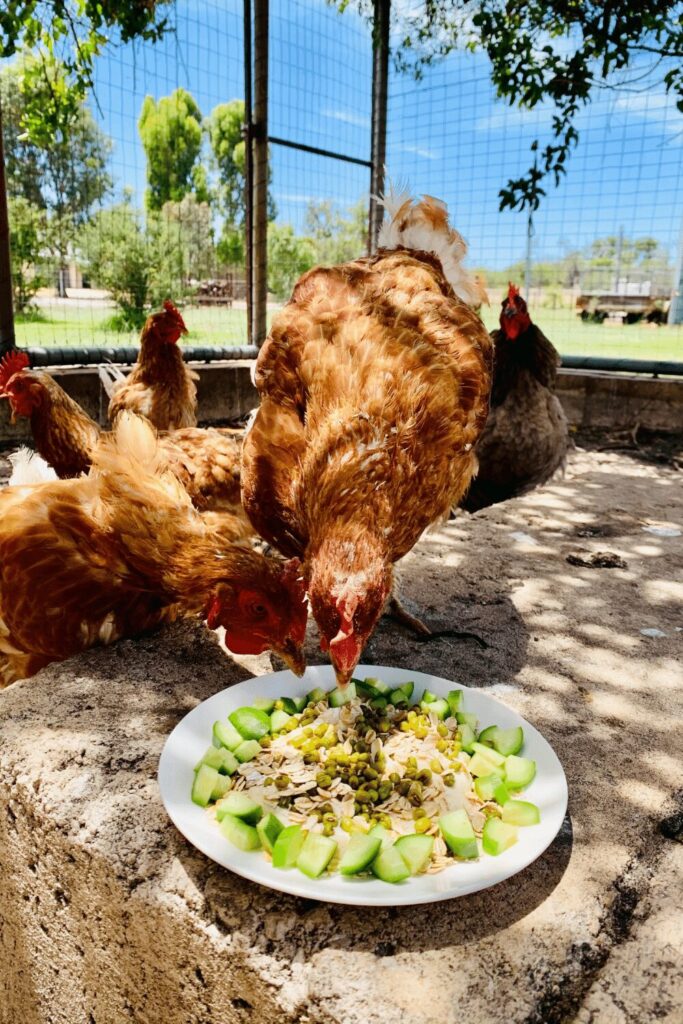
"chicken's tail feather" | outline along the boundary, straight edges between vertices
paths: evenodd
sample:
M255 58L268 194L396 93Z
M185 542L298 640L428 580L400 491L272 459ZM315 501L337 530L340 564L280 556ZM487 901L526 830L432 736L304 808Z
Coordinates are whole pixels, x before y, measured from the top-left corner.
M8 484L13 487L38 484L57 480L57 474L37 453L26 447L20 447L17 451L9 455L9 460L12 466L12 472Z
M396 189L392 186L386 196L381 200L389 216L383 221L378 240L379 247L388 249L405 248L433 253L440 259L444 274L456 294L465 302L473 306L479 306L483 299L483 289L478 279L461 265L467 251L467 245L462 237L449 223L447 205L440 200L428 195L416 200L407 188Z

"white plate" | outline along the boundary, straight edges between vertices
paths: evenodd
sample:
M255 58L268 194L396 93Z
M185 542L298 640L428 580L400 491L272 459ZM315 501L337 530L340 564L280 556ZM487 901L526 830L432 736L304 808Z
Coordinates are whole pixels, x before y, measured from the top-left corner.
M239 707L250 704L255 698L305 694L317 686L330 689L335 683L332 666L310 666L299 680L289 670L252 678L212 696L187 714L168 737L160 758L158 778L164 805L175 826L194 846L216 862L242 876L270 888L306 898L343 904L385 906L421 904L460 896L495 885L527 867L549 846L561 827L567 807L567 783L558 757L540 733L517 713L479 689L466 688L442 678L410 670L372 665L357 667L357 676L376 676L391 684L413 679L416 691L427 688L442 696L455 687L464 689L464 708L477 714L480 726L494 724L507 728L522 724L525 738L523 754L537 761L537 776L523 796L540 807L541 824L519 829L519 843L495 858L484 854L475 862L457 862L438 874L416 876L394 886L373 878L352 878L336 874L312 880L295 869L285 871L274 869L261 852L241 852L227 841L204 810L191 802L193 768L211 743L213 723Z

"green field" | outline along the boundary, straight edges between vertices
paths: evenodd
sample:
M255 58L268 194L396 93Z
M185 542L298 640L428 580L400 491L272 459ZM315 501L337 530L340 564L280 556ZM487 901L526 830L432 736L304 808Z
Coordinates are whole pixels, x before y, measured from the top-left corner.
M683 325L675 327L642 325L621 325L585 323L570 309L540 309L535 313L535 320L562 354L571 355L620 357L645 360L666 360L683 361ZM16 322L17 343L22 346L106 347L136 345L137 333L119 333L106 328L109 311L101 309L94 310L75 305L43 309L41 319ZM189 345L246 345L246 315L245 310L199 307L185 309L183 314L190 332L185 342ZM498 307L486 307L483 314L488 329L497 326Z

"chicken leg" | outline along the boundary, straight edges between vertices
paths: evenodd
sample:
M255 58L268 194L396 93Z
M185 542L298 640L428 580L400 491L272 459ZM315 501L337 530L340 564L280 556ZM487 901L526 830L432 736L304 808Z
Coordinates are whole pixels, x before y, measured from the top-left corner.
M472 639L484 650L488 647L488 643L475 633L449 630L432 631L422 620L408 612L403 606L396 594L392 594L385 611L384 615L405 626L415 634L415 638L419 643L444 638L450 638L463 640Z

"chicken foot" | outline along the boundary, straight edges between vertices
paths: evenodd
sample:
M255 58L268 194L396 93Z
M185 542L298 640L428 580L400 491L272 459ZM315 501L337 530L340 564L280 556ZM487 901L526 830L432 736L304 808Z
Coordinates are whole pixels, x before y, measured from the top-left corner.
M433 631L419 618L409 613L404 607L396 595L392 594L385 611L384 615L405 626L415 634L415 638L419 643L444 638L450 638L463 640L472 639L484 650L488 647L488 643L475 633L450 630Z

